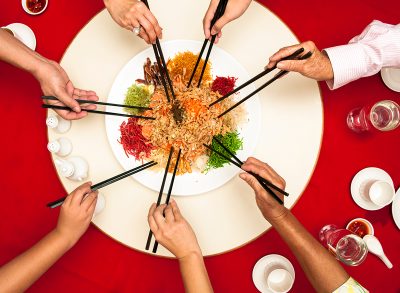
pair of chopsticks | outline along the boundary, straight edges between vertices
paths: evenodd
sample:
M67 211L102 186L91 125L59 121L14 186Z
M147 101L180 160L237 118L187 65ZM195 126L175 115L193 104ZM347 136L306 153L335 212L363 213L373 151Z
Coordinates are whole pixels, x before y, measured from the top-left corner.
M244 102L272 83L289 72L281 69L274 77L270 79L265 83L257 89L236 103L228 109L219 115L218 118L223 116ZM277 68L275 66L269 69L268 69L251 79L247 82L231 92L220 98L214 102L210 104L210 106L214 105L219 102L228 97L239 90L250 84L264 75ZM292 59L303 60L308 59L313 53L309 52L302 56L296 57L301 54L305 49L301 48L291 55L281 60L294 60Z
M228 1L229 0L220 0L213 18L211 22L210 29L211 29L219 18L224 14ZM216 38L217 34L216 34L212 36L208 50L206 56L204 63L198 82L197 87L200 87L202 80L208 61L212 48ZM187 87L190 87L194 76L204 51L207 44L209 40L205 39L203 43L202 47L195 65L188 83Z
M173 153L174 152L173 147L171 147L169 155L162 182L159 194L157 201L156 206L160 205L164 188L166 179L168 173L169 167ZM171 194L176 174L179 163L181 153L181 149L179 149L174 169L167 195L165 203L167 206L169 203ZM149 250L152 237L153 233L150 229L148 236L145 249ZM156 254L158 246L158 241L155 241L152 252Z
M160 72L160 76L161 82L164 88L168 102L170 102L169 90L170 88L171 94L173 99L175 99L175 95L173 87L168 71L165 60L160 43L158 37L156 39L156 44L152 44L153 49ZM143 2L147 7L150 11L150 8L147 0L143 0ZM166 76L166 80L165 82L165 78Z
M283 201L271 190L273 189L285 195L285 196L289 196L289 194L269 181L256 174L252 172L247 172L256 178L257 180L266 191L273 196L273 198L281 204L283 204ZM231 156L235 159L233 160L227 156L220 152L216 150L210 145L203 144L204 146L213 152L214 152L234 165L241 169L242 169L242 165L244 164L241 160L220 141L215 137L213 139Z
M157 162L153 161L152 161L142 165L112 177L108 179L91 186L91 191L95 191L109 185L127 177L151 167L157 164ZM66 198L67 197L63 197L59 199L54 201L47 204L47 207L51 208L55 208L63 204L63 203Z
M86 100L76 99L76 101L80 104L90 104L105 105L118 107L138 109L145 110L151 110L152 108L136 106L123 105L119 104L110 103L94 101L90 101ZM151 117L143 116L139 115L135 115L120 113L111 112L95 110L83 109L81 110L91 113L107 115L126 117L140 118L141 119L155 120L155 118ZM65 110L72 111L72 109L66 106L51 105L47 104L42 104L42 108L45 108L59 110ZM42 96L43 101L44 100L51 100L58 101L60 100L56 97L52 96Z

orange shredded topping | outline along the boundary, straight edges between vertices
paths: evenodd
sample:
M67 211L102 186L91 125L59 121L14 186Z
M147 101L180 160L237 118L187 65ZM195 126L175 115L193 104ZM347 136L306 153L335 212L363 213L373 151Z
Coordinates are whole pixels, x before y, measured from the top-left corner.
M176 54L174 58L169 60L167 66L171 76L173 77L176 76L181 75L186 82L188 82L192 73L194 67L198 58L198 54L194 54L188 51L180 52ZM207 62L206 68L203 75L202 81L207 82L211 81L212 79L210 62ZM198 81L204 64L204 59L201 59L198 66L192 81Z

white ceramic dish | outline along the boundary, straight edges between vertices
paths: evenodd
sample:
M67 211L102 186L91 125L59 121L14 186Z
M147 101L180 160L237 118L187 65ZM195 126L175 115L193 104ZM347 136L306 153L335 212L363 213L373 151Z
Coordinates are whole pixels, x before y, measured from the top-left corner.
M12 32L14 36L28 47L33 50L35 50L36 46L36 38L34 33L31 28L24 24L20 23L13 23L4 27Z
M366 199L369 195L365 195L362 186L364 182L376 180L381 180L385 181L389 183L393 186L393 182L389 174L383 170L378 168L372 167L367 168L363 169L356 174L353 178L351 185L351 194L353 199L357 205L366 210L377 210L383 208L382 206L379 206L372 202Z
M392 203L392 215L395 223L400 230L400 188L399 188L396 193L395 197Z
M387 87L394 91L399 92L400 92L400 69L398 68L382 68L381 72L381 76L383 81Z
M27 4L27 0L21 0L21 3L23 8L25 12L31 15L38 15L42 13L47 9L48 3L49 0L44 1L46 2L45 5L41 11L37 12L33 12L28 9Z
M265 256L258 260L253 269L252 276L253 282L255 286L260 292L265 293L274 293L269 288L267 284L267 279L265 274L267 270L271 271L279 268L287 270L292 276L295 280L295 273L294 268L290 261L286 258L280 255L276 254L271 254Z
M176 176L173 191L173 195L184 196L194 195L204 193L215 189L223 185L238 173L240 169L232 165L225 165L224 167L211 170L206 173L195 171L178 176ZM143 64L148 56L154 62L155 60L153 50L149 47L132 58L122 69L115 79L108 98L108 102L112 103L123 104L124 99L128 88L133 84L135 79L143 79ZM243 150L238 151L237 155L240 159L244 160L253 153L259 137L261 120L260 104L258 96L254 96L244 103L246 115L245 122L239 126L238 132L243 139ZM251 78L246 70L229 54L218 46L214 46L209 60L211 61L213 78L217 76L233 76L238 78L235 84L239 85ZM109 143L116 158L125 170L129 170L143 163L140 161L135 161L135 157L127 157L122 146L118 141L120 137L120 124L129 118L110 116L105 116L106 130ZM176 40L161 43L165 59L172 58L179 52L190 51L196 53L200 50L202 43L198 41L188 40ZM136 180L145 186L155 191L159 191L163 176L163 170L159 169L158 171L146 170L137 174L133 175ZM240 92L236 99L245 96L255 89L253 85L247 87ZM171 178L169 173L164 190L168 190ZM116 111L116 108L108 106L106 111ZM122 113L122 109L118 110Z

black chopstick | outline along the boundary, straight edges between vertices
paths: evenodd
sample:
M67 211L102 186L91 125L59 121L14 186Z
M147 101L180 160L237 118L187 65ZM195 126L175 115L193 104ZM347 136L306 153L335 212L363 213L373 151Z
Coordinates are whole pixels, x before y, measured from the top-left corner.
M205 70L206 69L209 57L217 36L217 34L216 34L212 36L210 43L203 66L199 79L197 86L198 87L200 87ZM217 18L218 19L224 14L227 4L228 0L219 0L223 2L222 5L221 11Z
M220 0L217 7L216 11L210 25L210 29L213 27L216 22L224 13L227 3L228 0ZM198 57L195 65L192 71L187 87L190 87L194 76L197 69L206 46L209 40L210 39L205 39L204 41ZM201 77L200 77L198 82L198 86L200 86L203 75L207 64L208 58L209 57L207 57L201 72ZM211 37L213 38L212 39L210 45L211 48L208 49L207 56L209 56L213 45L215 41L216 35Z
M226 114L241 104L272 83L281 77L287 74L289 71L280 70L275 76L269 80L264 84L260 87L245 97L219 115L218 118L219 118ZM303 60L308 58L311 57L312 53L310 52L309 52L304 55L296 59L301 60Z
M173 155L173 147L171 147L168 159L167 164L165 168L164 174L160 190L157 201L156 206L159 206L161 202L163 192L167 175L168 173L170 163L172 155ZM147 240L145 249L148 250L149 250L150 245L153 233L152 233L151 229L150 229Z
M236 88L232 91L219 98L210 104L209 107L210 107L218 103L237 92L250 84L264 76L277 68L276 65L274 66L266 69L249 80ZM285 60L290 60L296 57L300 54L304 52L304 48L300 48L290 55L281 59L278 63Z
M163 85L166 95L168 102L170 102L170 99L167 84L171 90L172 98L175 99L175 95L170 77L168 71L160 43L158 37L156 37L156 44L152 44L153 49L157 62L161 75L161 81ZM147 0L143 0L143 2L147 7L150 11L150 8ZM165 81L164 77L166 77L167 81L168 82Z
M175 166L174 168L172 177L167 195L165 203L167 205L169 204L170 198L172 191L173 186L175 178L179 163L181 153L181 149L179 149L179 150L176 161ZM155 241L152 252L155 253L157 252L158 245L158 241Z
M91 186L91 190L94 191L104 187L134 174L151 167L157 164L156 162L152 161L142 165L112 177L108 179ZM62 204L66 198L66 196L54 201L47 204L47 207L52 208L59 207L57 206L63 205Z
M79 99L74 99L80 104L92 104L101 105L112 106L116 107L129 108L143 110L152 110L152 108L139 106L135 106L119 104L111 103L96 101L85 100ZM58 101L60 100L56 97L52 96L42 96L42 99L45 100L53 100Z
M136 115L127 114L111 112L103 111L96 110L82 109L82 111L87 111L85 112L99 114L116 116L127 117L139 118L142 119L155 120L155 118L151 117ZM71 108L64 106L50 105L46 104L42 104L42 108L54 109L63 110L67 110L72 111Z
M214 149L210 146L205 144L203 144L204 146L213 152L214 152L234 165L241 169L242 169L241 165L230 158L226 156L222 153ZM263 181L260 181L256 178L262 186L268 193L272 195L273 198L281 204L283 204L283 202L267 185L263 184ZM270 184L274 186L278 189L278 187L277 187L271 183ZM252 174L251 174L251 175L255 176ZM269 181L264 181L267 182ZM248 173L250 173L249 171Z
M285 196L289 196L289 193L288 193L260 176L259 175L252 172L247 172L249 173L255 177L261 184L264 184L272 188L285 195ZM245 164L228 148L220 141L218 139L215 135L213 138L228 154L229 154L241 165Z
M289 194L285 191L260 176L250 171L245 171L248 173L254 176L257 180L267 191L276 195L269 187L270 187L285 195L285 196L289 196ZM232 152L214 136L213 139L229 154L236 160L239 165L240 163L240 168L242 168L243 162ZM228 159L228 157L212 148L212 146L211 145L211 149L221 156L226 159Z

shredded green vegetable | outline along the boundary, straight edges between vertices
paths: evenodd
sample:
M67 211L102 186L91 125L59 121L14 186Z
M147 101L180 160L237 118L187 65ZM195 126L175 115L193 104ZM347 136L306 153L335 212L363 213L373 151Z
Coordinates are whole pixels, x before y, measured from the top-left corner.
M132 86L128 88L125 98L124 103L124 105L135 106L148 107L150 103L150 97L151 95L147 86L146 86L134 84ZM137 115L144 111L140 109L127 108L124 108L125 112L130 113L128 114Z
M237 151L242 149L243 145L243 140L239 137L239 133L236 131L227 133L223 136L220 134L215 137L226 147L233 153L236 155ZM206 172L212 169L219 168L230 162L223 158L214 152L212 152L207 163ZM212 144L212 148L222 153L229 158L233 157L223 149L218 143L213 140Z

